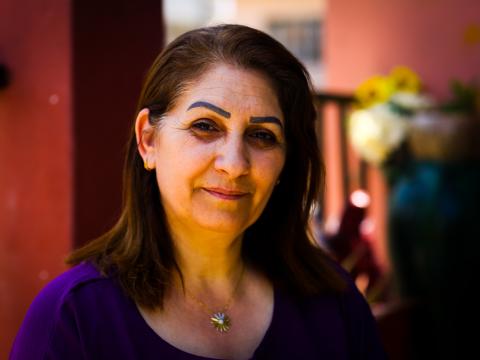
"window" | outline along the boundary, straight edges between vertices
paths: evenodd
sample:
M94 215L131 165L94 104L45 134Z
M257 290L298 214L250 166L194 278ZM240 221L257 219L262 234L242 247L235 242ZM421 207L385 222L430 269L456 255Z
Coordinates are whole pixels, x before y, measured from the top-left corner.
M317 63L321 61L321 39L320 37L321 25L319 20L303 20L299 21L290 20L286 21L272 21L269 26L270 30L269 32L279 41L285 45L292 53L302 61L308 63Z

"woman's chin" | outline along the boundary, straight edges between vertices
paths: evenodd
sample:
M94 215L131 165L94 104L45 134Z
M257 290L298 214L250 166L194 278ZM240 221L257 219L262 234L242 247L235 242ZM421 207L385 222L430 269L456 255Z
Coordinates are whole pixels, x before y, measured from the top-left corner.
M203 217L196 219L195 224L200 229L216 233L223 233L232 235L236 234L240 235L250 225L247 220L238 215L232 214L227 215L210 217Z
M245 226L241 226L244 224L240 224L234 222L230 223L231 222L215 222L212 221L208 222L202 222L197 225L203 230L215 233L232 235L236 234L240 235L245 229Z

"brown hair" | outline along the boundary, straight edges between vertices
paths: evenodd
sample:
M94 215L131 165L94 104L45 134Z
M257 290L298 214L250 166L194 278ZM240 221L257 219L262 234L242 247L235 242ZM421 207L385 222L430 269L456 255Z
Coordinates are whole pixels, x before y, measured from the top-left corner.
M339 291L344 288L344 283L323 252L313 244L308 235L309 212L323 185L324 169L320 159L314 127L315 113L309 77L304 67L284 46L263 32L242 25L219 25L195 30L185 33L167 46L156 59L146 77L137 108L137 112L144 108L150 108L149 122L155 126L162 120L162 115L170 109L186 87L210 68L220 63L258 71L267 76L276 92L285 120L285 130L287 146L286 162L280 178L264 211L258 220L244 232L242 255L247 262L264 273L274 284L300 296L316 294L326 291ZM172 271L180 271L174 256L174 246L168 230L156 180L155 172L146 172L138 151L134 129L132 128L124 170L124 204L122 213L116 225L108 232L72 253L66 261L70 264L77 264L85 260L91 261L105 274L115 276L126 293L140 305L151 309L163 306L163 297L171 281Z

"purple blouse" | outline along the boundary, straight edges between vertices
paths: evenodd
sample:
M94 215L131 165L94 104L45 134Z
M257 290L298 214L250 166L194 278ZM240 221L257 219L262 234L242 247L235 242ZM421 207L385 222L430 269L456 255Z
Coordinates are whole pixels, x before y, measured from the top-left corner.
M189 354L169 344L156 334L144 320L133 301L124 294L118 284L110 278L103 277L91 263L83 263L65 272L47 285L34 300L17 335L10 354L10 360L25 359L147 359L198 360L207 358ZM253 359L385 359L386 357L379 339L375 322L368 305L352 284L350 290L341 296L325 296L297 302L289 295L275 289L273 318L264 338L254 354Z

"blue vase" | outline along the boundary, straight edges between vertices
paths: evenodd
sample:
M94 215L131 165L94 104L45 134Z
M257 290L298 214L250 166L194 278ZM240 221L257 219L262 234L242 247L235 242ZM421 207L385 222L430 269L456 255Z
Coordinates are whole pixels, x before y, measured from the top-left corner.
M432 354L432 346L438 350L438 356L458 354L458 349L468 347L466 340L468 336L463 323L480 304L473 297L477 279L475 266L480 255L480 162L451 163L416 161L403 168L401 172L397 171L390 188L388 220L388 231L389 247L396 283L401 297L415 300L422 304L423 320L416 329L418 337L415 341L425 348L417 351L417 358Z

